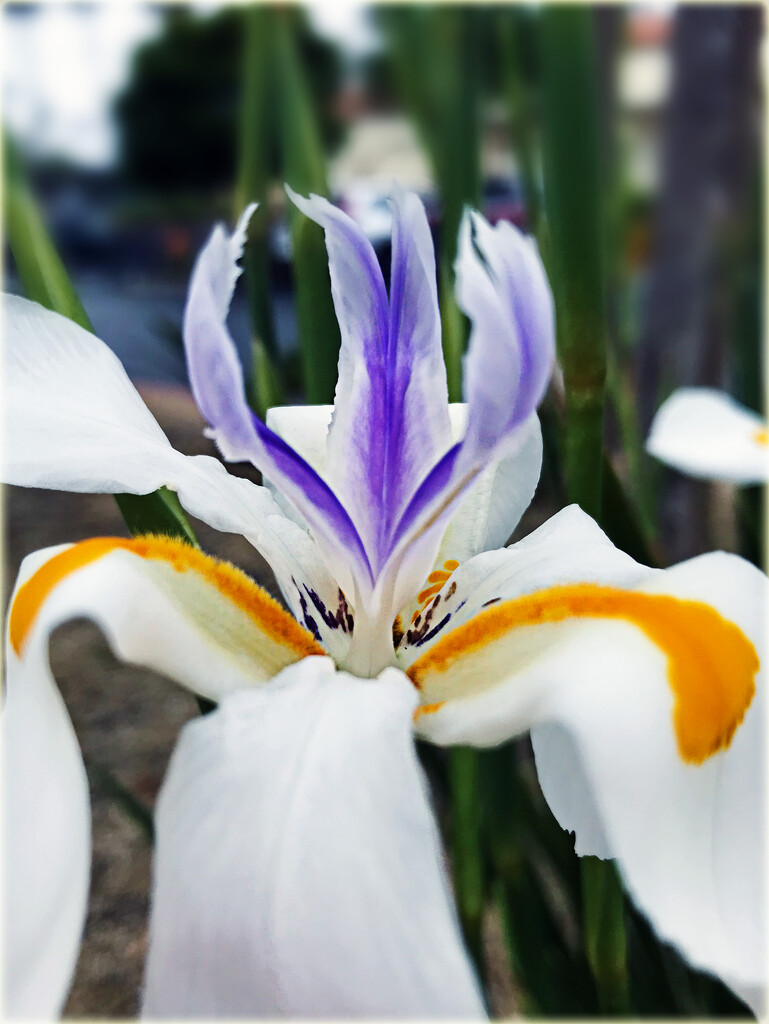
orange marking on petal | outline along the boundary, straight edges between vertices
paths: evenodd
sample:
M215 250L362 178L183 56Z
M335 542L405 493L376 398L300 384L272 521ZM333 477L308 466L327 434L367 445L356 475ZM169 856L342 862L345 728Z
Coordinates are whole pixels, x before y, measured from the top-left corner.
M450 577L451 573L443 570L434 570L428 577L427 582L431 584L438 583L444 584Z
M769 429L763 428L758 428L753 435L753 440L760 444L760 445L769 446Z
M436 712L445 705L446 701L441 701L433 703L427 703L417 707L414 712L412 717L414 722L423 715L427 714L431 714Z
M79 569L118 548L126 545L128 541L121 538L94 538L79 543L55 556L47 562L20 587L11 608L9 624L10 641L15 652L19 655L40 608L48 596L63 579Z
M16 654L20 653L42 605L57 585L74 572L116 550L123 549L144 559L164 562L180 573L191 571L201 576L251 618L255 625L274 640L291 648L301 657L325 653L318 643L265 591L240 570L229 564L212 558L183 541L161 536L145 536L134 538L95 538L78 543L53 557L19 588L11 610L9 628L11 642Z
M741 630L705 603L662 595L628 591L591 584L577 584L550 588L487 608L437 642L407 670L412 682L421 689L428 677L445 672L459 659L490 644L517 628L565 621L574 618L603 618L624 620L639 628L667 657L667 677L674 696L673 721L680 756L688 763L698 764L729 745L755 694L754 678L760 666L754 646Z
M460 563L456 560L448 560L443 563L443 568L450 573L454 571L458 568Z
M444 584L442 583L437 583L419 592L417 599L417 603L422 604L441 590Z

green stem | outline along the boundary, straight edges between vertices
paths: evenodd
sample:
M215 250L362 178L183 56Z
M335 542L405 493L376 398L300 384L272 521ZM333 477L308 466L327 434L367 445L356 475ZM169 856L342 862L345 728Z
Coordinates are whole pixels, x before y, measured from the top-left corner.
M452 847L455 895L465 938L470 953L481 976L483 971L482 924L484 904L484 883L480 842L480 814L478 752L468 747L456 747L450 751L450 781L452 801Z
M238 174L235 195L235 217L239 216L247 204L254 201L265 204L269 180L269 155L271 151L274 131L272 94L274 81L272 11L255 3L244 8L245 38L239 140ZM244 273L247 289L253 337L261 342L270 354L275 354L275 339L271 300L267 212L262 210L251 219L244 263ZM252 379L256 371L252 366Z
M564 375L566 414L564 464L568 497L589 514L601 522L603 474L603 423L607 328L604 267L605 230L601 197L599 110L595 77L596 63L591 9L585 6L558 6L546 7L542 13L544 108L544 163L545 195L560 358ZM582 863L584 937L587 955L597 985L600 1004L606 1012L619 1013L628 1010L627 970L622 887L613 865L586 857Z
M596 982L601 1012L608 1015L626 1015L629 1010L629 1001L623 889L613 862L601 860L595 857L583 857L581 862L583 891L583 916L585 951Z
M322 229L292 207L290 214L297 321L302 359L306 401L313 405L333 402L336 383L340 336L331 296L327 257ZM325 156L303 69L298 57L292 11L288 8L275 8L275 53L277 62L280 100L282 158L286 181L298 192L328 195Z

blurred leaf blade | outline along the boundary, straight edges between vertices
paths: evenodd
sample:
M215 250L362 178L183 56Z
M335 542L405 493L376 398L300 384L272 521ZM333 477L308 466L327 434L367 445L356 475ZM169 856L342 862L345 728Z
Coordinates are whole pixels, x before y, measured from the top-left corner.
M250 385L250 404L259 417L264 421L268 409L283 404L284 400L284 391L277 371L264 344L257 339L252 344L252 375Z
M238 143L238 162L234 215L236 219L250 202L259 202L261 209L250 221L244 257L244 275L247 289L252 336L262 344L269 353L275 354L275 332L271 298L268 223L266 206L269 182L269 158L276 129L274 122L274 65L272 57L274 35L271 10L262 5L252 4L243 9L245 33ZM252 392L255 384L251 381L247 390Z
M289 211L292 245L297 321L303 366L305 397L310 404L332 403L336 384L340 336L331 296L327 257L322 229L292 207ZM281 137L283 166L286 180L299 193L329 196L325 160L319 129L310 100L307 83L299 59L290 8L276 8L272 13L275 19L277 72L281 107Z
M440 196L442 211L439 244L439 272L444 354L447 370L450 401L461 401L461 361L467 338L466 321L456 305L453 287L453 266L460 222L465 206L479 207L481 194L480 147L480 41L479 12L467 7L450 8L402 5L394 5L385 10L384 22L391 44L392 67L404 102L414 120L433 169Z
M4 218L7 237L25 292L29 298L54 311L66 316L88 331L94 330L48 233L36 204L25 179L21 157L14 143L6 134L3 141L4 159Z

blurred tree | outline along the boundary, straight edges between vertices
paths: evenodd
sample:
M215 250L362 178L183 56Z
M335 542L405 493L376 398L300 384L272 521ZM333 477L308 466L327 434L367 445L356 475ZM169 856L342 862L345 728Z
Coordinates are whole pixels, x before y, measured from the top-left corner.
M232 186L236 172L237 146L246 7L228 8L204 18L182 5L167 8L163 33L137 49L128 86L115 102L115 114L120 135L121 168L131 186L161 194L202 191ZM299 55L311 85L310 91L325 150L332 151L342 142L343 128L331 102L338 89L343 67L337 47L314 35L301 8L291 8L291 16L296 20ZM277 158L274 145L269 154L271 172L277 172Z

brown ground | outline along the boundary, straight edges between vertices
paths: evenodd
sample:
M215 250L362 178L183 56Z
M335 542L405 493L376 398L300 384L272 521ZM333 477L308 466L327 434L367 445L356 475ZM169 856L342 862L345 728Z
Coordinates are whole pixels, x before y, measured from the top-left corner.
M199 712L193 697L160 676L117 662L97 628L82 620L60 627L51 641L51 662L89 767L105 768L149 807L153 805L181 725ZM92 785L93 859L89 910L77 969L65 1011L67 1017L125 1018L137 1015L147 935L148 898L151 873L151 848L141 829L98 785ZM38 548L100 535L126 535L126 528L112 497L8 487L5 504L7 539L4 607L23 556ZM139 390L176 448L188 454L215 454L214 445L202 436L203 422L187 391L148 385ZM237 564L278 596L270 571L256 551L240 537L220 534L201 523L192 522L204 550ZM505 957L499 923L490 917L485 930L494 1008L498 1014L509 1015L515 1010L515 998L504 965Z

